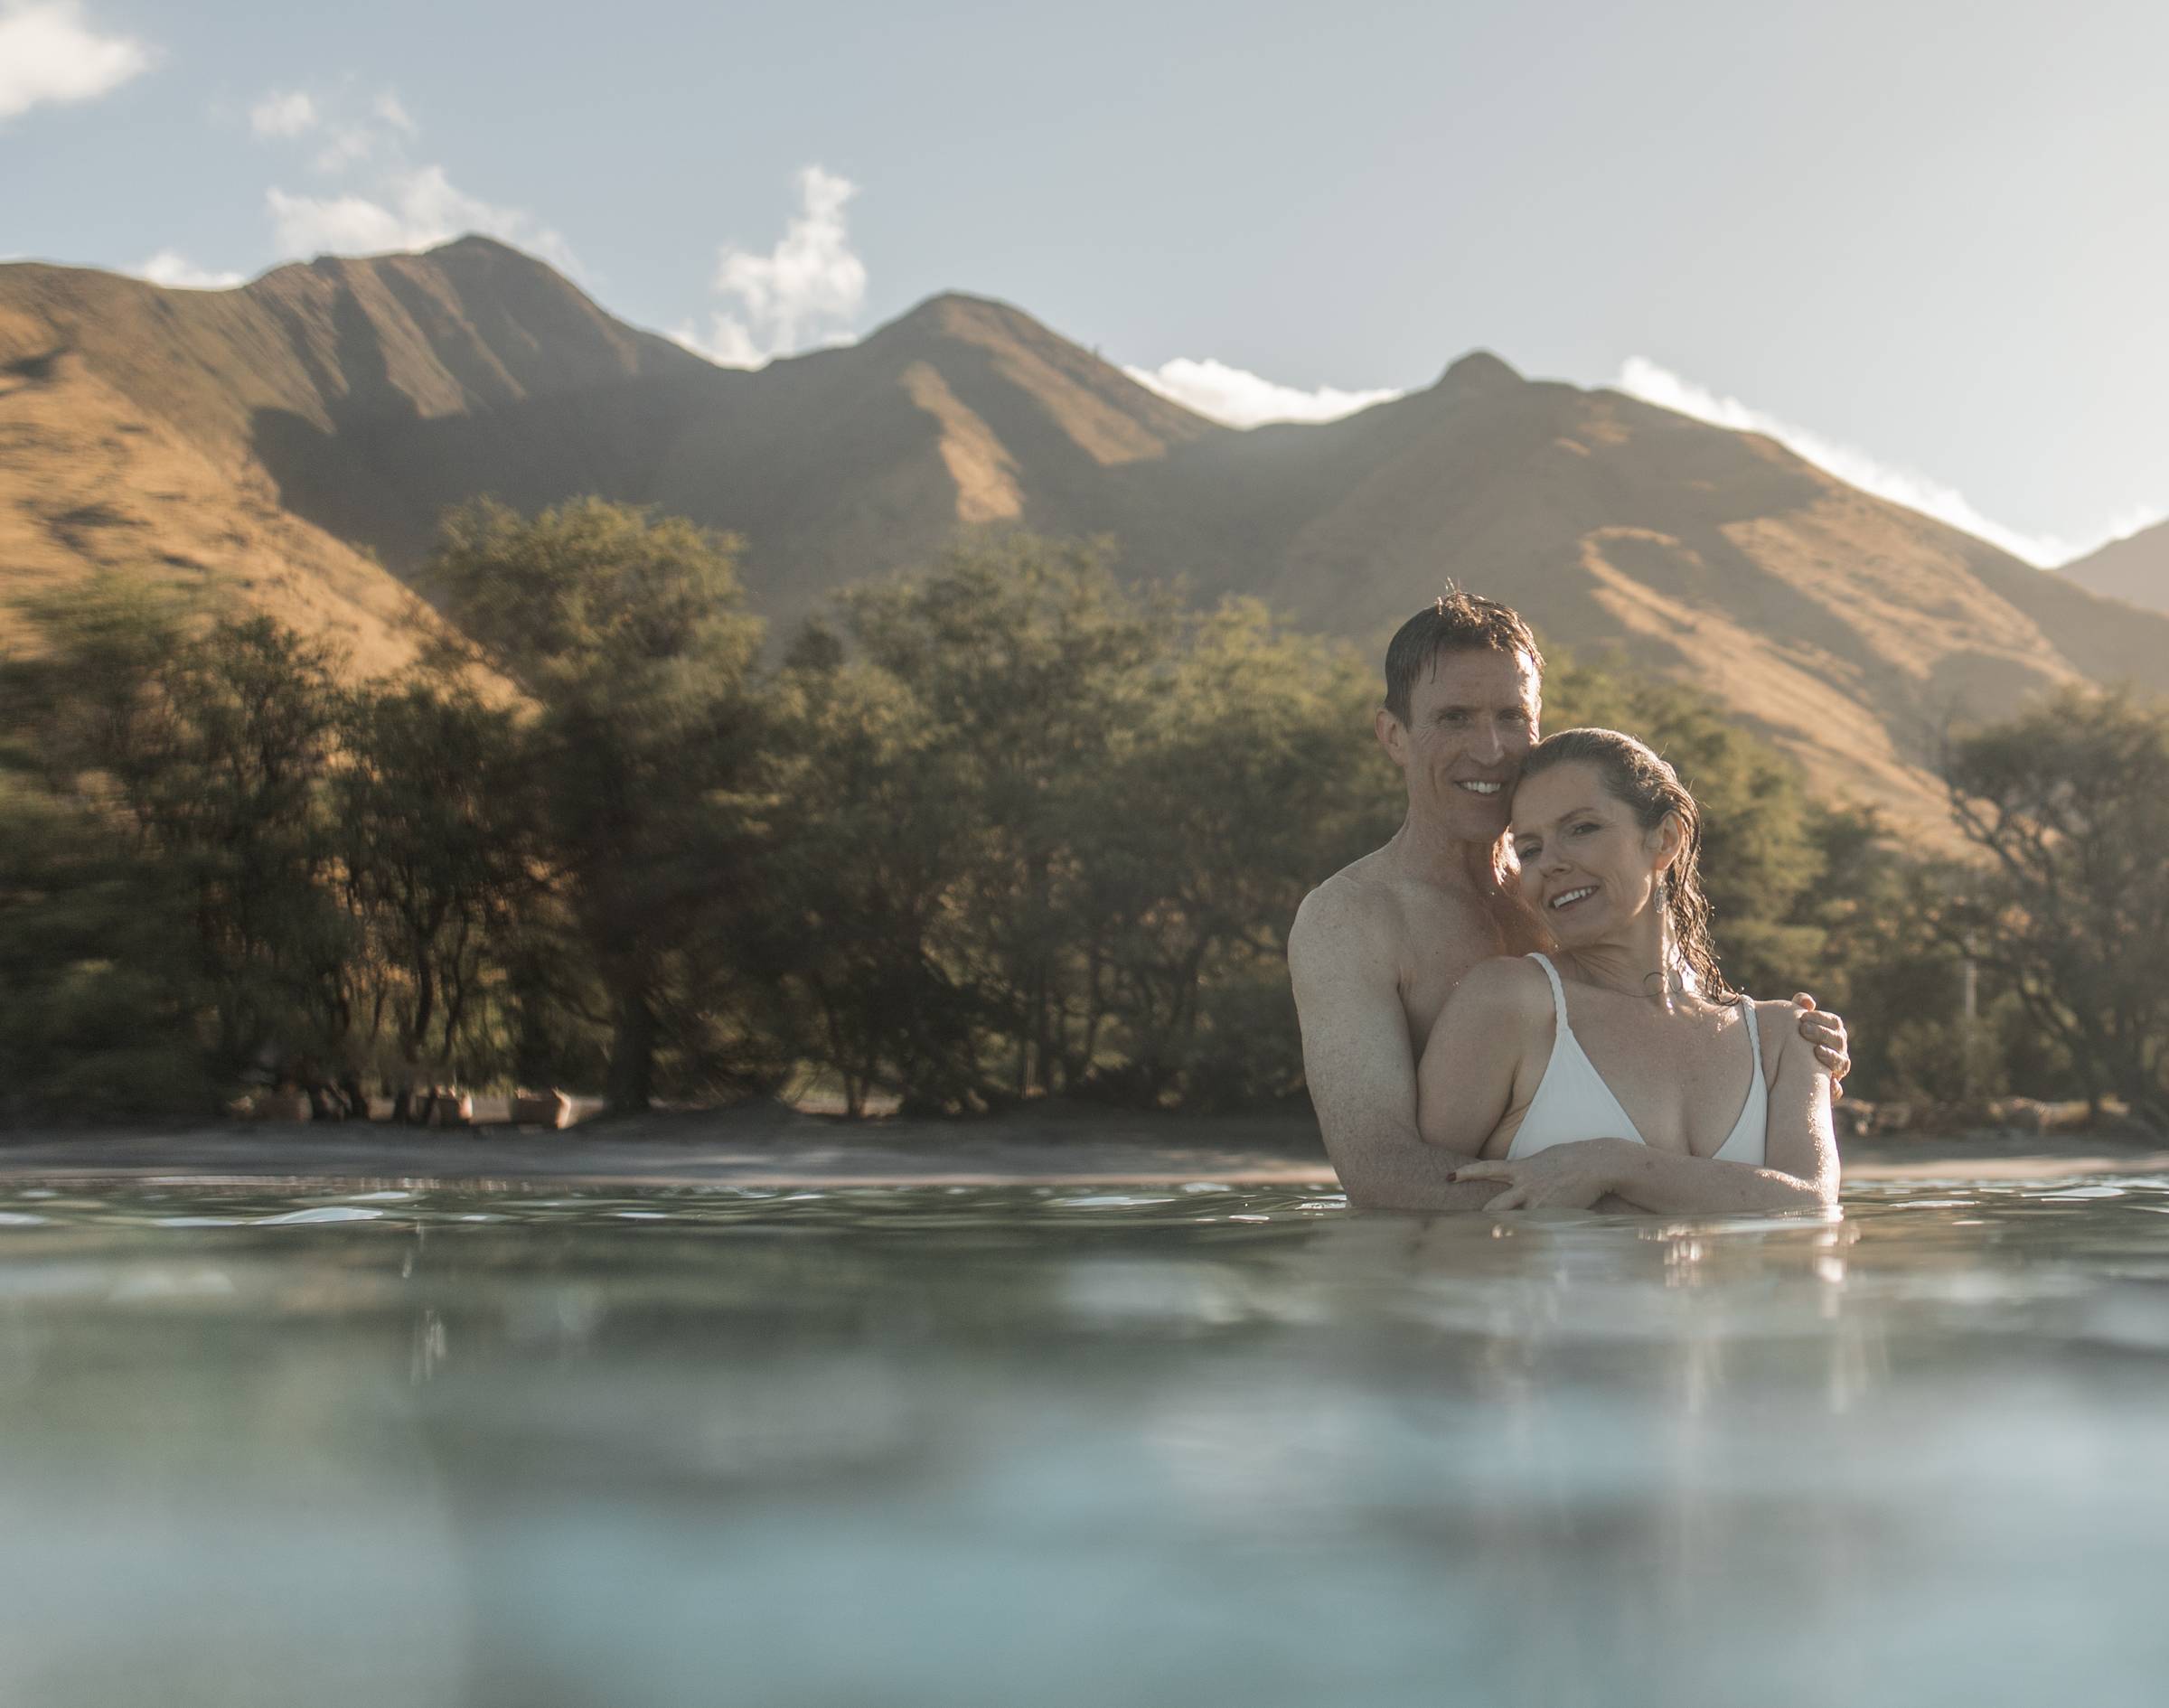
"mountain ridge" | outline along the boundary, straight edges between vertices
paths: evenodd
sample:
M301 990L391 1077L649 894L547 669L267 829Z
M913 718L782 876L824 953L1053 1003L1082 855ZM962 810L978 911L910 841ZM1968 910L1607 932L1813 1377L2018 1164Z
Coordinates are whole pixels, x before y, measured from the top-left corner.
M786 626L850 582L926 562L952 543L1011 530L1117 537L1131 571L1185 579L1198 595L1257 594L1306 624L1371 645L1450 577L1519 605L1553 641L1620 648L1643 665L1701 683L1800 758L1817 787L1929 827L1941 817L1929 764L1940 727L2046 686L2123 675L2169 690L2169 618L2134 612L1927 518L1849 487L1767 438L1706 425L1620 393L1526 378L1492 352L1469 350L1429 386L1333 422L1231 429L1160 395L1006 302L940 291L854 343L732 371L616 319L549 266L493 239L470 238L420 254L293 263L226 292L177 292L84 269L0 266L0 454L18 498L0 531L16 580L58 577L105 558L178 574L159 554L246 568L285 554L286 603L313 624L344 628L379 664L412 653L392 621L427 624L411 594L443 506L486 493L527 511L584 493L667 510L744 537L746 581L756 609ZM173 497L129 510L127 525L70 531L65 517L156 481Z
M2163 521L2106 545L2092 553L2064 566L2061 574L2070 582L2098 595L2121 599L2154 612L2169 613L2169 521Z

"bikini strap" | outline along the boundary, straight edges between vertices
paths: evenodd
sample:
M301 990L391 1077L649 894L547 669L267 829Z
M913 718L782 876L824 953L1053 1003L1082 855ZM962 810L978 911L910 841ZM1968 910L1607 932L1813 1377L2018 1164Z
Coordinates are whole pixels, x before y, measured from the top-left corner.
M1542 952L1531 952L1527 958L1535 961L1543 969L1550 984L1553 994L1557 1028L1562 1037L1572 1037L1572 1032L1568 1020L1563 983L1551 960Z
M1742 1007L1751 1054L1751 1065L1758 1080L1766 1080L1761 1049L1756 1001L1750 996L1743 993L1736 999Z

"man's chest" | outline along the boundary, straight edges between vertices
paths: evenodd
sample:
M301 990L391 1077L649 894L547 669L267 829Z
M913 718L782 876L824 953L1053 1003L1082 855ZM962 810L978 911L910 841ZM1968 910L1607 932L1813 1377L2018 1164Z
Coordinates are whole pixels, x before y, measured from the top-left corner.
M1413 1047L1419 1055L1448 999L1469 971L1482 961L1516 950L1507 923L1498 911L1472 902L1428 903L1404 909L1400 959L1399 988Z

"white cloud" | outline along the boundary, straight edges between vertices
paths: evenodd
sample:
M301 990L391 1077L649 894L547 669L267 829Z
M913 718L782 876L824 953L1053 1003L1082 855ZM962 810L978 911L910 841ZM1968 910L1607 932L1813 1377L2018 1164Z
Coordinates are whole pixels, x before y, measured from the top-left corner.
M372 103L372 111L378 119L408 137L418 136L418 127L404 108L395 91L386 89L379 93Z
M2060 567L2164 522L2169 520L2169 511L2151 503L2130 506L2112 518L2106 527L2090 534L2064 558L2052 567Z
M320 117L314 98L305 91L268 92L252 106L249 114L251 131L258 138L293 138L303 135L317 127Z
M328 197L291 194L276 186L267 192L277 249L284 257L305 258L323 253L373 254L425 249L468 233L484 233L525 249L567 271L578 271L578 264L565 239L522 211L493 204L456 188L440 164L392 175L377 192L378 200L354 193Z
M160 250L136 269L141 277L151 282L166 287L211 290L230 288L245 283L245 276L238 272L210 270L197 267L178 252L171 249Z
M669 331L668 336L682 347L723 367L746 369L760 368L770 357L756 346L752 335L741 323L719 314L713 316L710 329L704 333L694 322L685 321Z
M40 105L78 102L101 97L150 68L153 55L146 44L127 36L100 34L85 23L80 0L9 0L0 5L0 119L10 118Z
M250 128L260 141L293 141L310 136L321 138L310 164L319 174L336 174L371 159L383 159L393 168L409 164L402 145L419 136L419 127L393 89L387 87L370 98L364 109L349 78L324 91L273 89L263 94L248 111Z
M1153 371L1128 365L1123 371L1138 383L1198 413L1233 427L1246 427L1270 422L1322 422L1338 418L1404 394L1394 389L1345 390L1328 386L1307 391L1275 382L1214 359L1176 358Z
M376 153L380 139L380 134L365 126L342 126L333 131L329 141L314 158L312 164L316 171L327 174L339 173Z
M736 299L737 308L715 312L705 337L689 324L672 333L679 343L728 367L756 367L775 357L813 346L852 342L850 325L865 305L868 269L850 244L843 210L859 187L815 164L795 174L802 210L787 222L785 234L766 255L755 255L731 245L723 247L712 288L718 295Z
M1864 491L1939 520L1991 543L2036 567L2055 568L2161 518L2160 511L2131 511L2075 541L2051 533L2030 533L2003 525L1982 512L1957 488L1911 469L1884 462L1871 454L1773 417L1731 397L1715 394L1648 359L1635 355L1622 364L1617 388L1645 401L1724 427L1760 433L1776 440L1805 460Z

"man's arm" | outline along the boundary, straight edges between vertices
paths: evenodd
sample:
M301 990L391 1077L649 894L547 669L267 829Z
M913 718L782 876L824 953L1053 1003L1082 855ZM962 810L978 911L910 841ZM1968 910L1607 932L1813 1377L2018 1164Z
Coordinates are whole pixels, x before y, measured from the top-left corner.
M1415 1065L1396 981L1396 947L1385 923L1345 890L1330 885L1306 898L1289 934L1288 957L1301 1027L1306 1078L1329 1154L1352 1204L1367 1208L1425 1211L1478 1209L1494 1194L1480 1184L1451 1185L1446 1177L1469 1157L1423 1143L1417 1132Z

